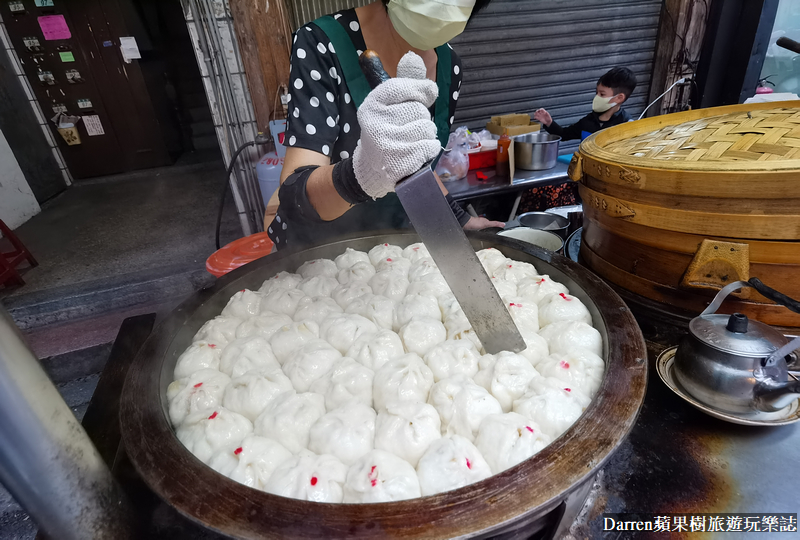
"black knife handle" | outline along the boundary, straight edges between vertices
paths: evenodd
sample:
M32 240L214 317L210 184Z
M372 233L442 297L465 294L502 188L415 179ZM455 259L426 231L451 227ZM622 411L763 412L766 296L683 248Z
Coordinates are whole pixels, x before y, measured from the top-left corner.
M797 313L800 313L800 302L789 297L764 284L762 281L755 277L753 277L747 282L761 294L767 298Z
M375 88L380 84L391 78L385 70L378 54L375 51L367 49L359 56L359 64L364 75L371 89Z
M794 40L790 39L786 37L780 37L776 42L777 45L790 51L800 54L800 43Z

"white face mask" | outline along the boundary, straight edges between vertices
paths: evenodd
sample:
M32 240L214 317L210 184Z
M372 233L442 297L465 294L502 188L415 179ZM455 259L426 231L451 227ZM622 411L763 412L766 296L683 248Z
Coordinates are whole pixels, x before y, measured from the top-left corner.
M595 95L592 102L592 110L597 113L602 113L607 111L618 104L610 101L616 96L612 96L607 98Z
M462 33L474 6L476 0L390 0L388 7L388 14L393 26L400 36L414 48L422 50L431 50L446 43L451 39Z

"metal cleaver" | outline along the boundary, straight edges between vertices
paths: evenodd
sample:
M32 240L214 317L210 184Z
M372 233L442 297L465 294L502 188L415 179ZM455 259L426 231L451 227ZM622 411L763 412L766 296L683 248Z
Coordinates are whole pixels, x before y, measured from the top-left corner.
M439 186L433 170L437 160L425 165L421 170L399 182L395 187L395 191L414 228L424 243L459 303L487 353L494 354L504 350L519 352L525 349L526 345L504 303L484 269ZM370 87L374 88L389 77L386 73L377 54L372 51L365 51L359 58L360 65Z

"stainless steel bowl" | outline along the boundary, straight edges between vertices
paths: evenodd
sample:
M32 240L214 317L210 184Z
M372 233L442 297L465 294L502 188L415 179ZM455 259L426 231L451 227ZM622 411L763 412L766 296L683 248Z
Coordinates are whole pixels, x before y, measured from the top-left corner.
M564 242L562 238L552 232L524 227L518 227L511 229L502 231L497 234L500 236L512 238L559 253L561 253L564 246Z
M529 170L544 170L552 168L556 165L561 137L544 132L538 132L515 137L514 142L515 166L520 169Z
M474 249L494 247L513 259L534 263L539 271L561 282L586 305L603 340L603 357L606 362L606 374L594 399L573 426L534 457L478 483L430 497L381 504L329 504L290 499L255 490L224 477L198 460L179 442L169 422L166 394L177 359L205 321L217 315L235 292L244 288L257 289L264 280L283 270L293 272L305 261L320 258L333 258L349 247L362 251L384 242L404 246L420 241L416 233L378 232L301 251L273 254L238 268L185 301L150 336L129 370L121 400L120 421L127 455L145 482L164 501L195 522L228 538L247 539L286 538L403 538L407 540L462 537L527 538L565 533L557 524L569 526L579 510L595 475L622 443L634 423L643 402L647 378L646 349L642 334L626 305L600 278L564 257L532 245L486 233L468 233Z
M547 212L527 212L518 216L518 221L521 227L525 227L533 229L537 229L551 232L560 236L562 240L566 239L568 230L570 223L569 219L560 215Z

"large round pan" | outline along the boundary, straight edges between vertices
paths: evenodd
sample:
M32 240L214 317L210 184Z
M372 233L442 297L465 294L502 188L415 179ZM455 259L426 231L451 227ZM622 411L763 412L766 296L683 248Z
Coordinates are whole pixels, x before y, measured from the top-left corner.
M121 424L126 450L137 471L154 492L184 515L206 527L234 538L320 538L351 537L438 538L498 536L529 537L535 530L537 521L593 476L613 454L633 425L643 402L647 377L646 349L640 330L623 301L595 275L564 257L528 244L479 232L468 235L475 249L494 247L513 259L534 263L538 270L565 284L587 306L604 340L605 377L596 396L580 419L560 437L531 459L478 483L439 495L394 503L350 505L314 503L280 497L243 486L213 471L188 452L175 436L167 415L166 387L172 381L175 362L204 322L217 315L236 291L245 288L257 289L264 280L283 270L293 272L306 260L335 257L349 247L365 251L383 242L404 246L420 240L414 233L374 234L293 253L269 255L234 271L188 299L163 322L145 343L128 375L121 402Z

